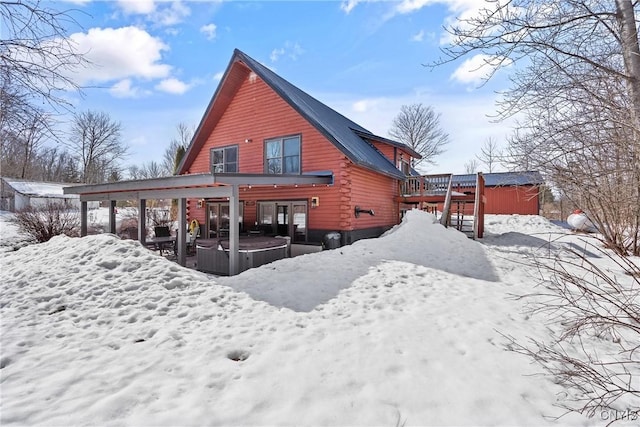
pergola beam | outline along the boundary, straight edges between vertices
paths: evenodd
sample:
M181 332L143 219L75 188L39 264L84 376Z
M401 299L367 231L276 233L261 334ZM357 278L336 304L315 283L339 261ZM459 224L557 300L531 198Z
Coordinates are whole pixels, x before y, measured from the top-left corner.
M177 189L129 191L123 192L94 193L80 194L80 201L102 201L113 200L166 199L191 198L208 198L229 197L231 192L230 187L224 186L216 186L218 187L194 188L181 188Z
M166 177L141 180L131 180L100 184L76 185L77 186L64 187L63 192L65 194L110 193L111 192L149 190L169 190L181 187L194 187L210 185L215 183L212 175L207 173L205 174L196 174Z

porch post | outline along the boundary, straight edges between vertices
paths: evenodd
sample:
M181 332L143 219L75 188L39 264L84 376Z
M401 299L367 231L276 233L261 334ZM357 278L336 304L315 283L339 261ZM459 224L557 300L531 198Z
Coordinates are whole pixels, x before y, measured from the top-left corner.
M186 199L181 197L178 201L178 227L176 239L177 247L177 257L178 263L182 266L186 266Z
M80 236L84 238L87 234L87 228L88 220L87 222L88 210L88 205L86 201L82 201L80 205Z
M146 242L146 199L139 199L138 204L138 241L144 246Z
M110 200L109 209L109 232L113 234L116 234L116 200Z
M229 233L229 275L231 276L239 273L239 215L238 202L239 204L239 193L238 186L234 184L231 187L231 194L229 198L229 212L230 216Z

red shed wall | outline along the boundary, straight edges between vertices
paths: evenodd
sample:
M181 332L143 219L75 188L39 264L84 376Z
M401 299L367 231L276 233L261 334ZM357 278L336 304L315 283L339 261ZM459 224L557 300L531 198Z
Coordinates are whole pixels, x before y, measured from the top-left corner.
M539 215L538 194L538 188L533 186L506 186L502 187L485 187L485 193L486 197L485 214L514 214L535 215Z

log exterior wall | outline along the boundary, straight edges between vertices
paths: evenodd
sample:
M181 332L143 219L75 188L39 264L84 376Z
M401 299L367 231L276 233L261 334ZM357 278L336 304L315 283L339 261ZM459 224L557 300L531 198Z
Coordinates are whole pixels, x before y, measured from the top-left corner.
M240 188L240 196L244 208L243 218L245 228L257 222L257 209L259 201L306 201L308 205L308 242L319 242L324 234L330 231L340 231L344 245L360 238L376 236L397 223L399 218L397 204L394 199L397 194L397 180L356 166L323 135L259 78L252 73L247 75L198 154L188 169L190 173L201 173L210 171L210 149L234 145L238 147L239 173L264 173L264 160L265 140L290 135L301 135L301 173L332 170L335 184L328 186L302 186L298 188L286 187L277 188L267 187ZM199 209L197 200L188 200L188 220L196 218L203 225L206 221L206 210L204 205ZM362 215L356 219L354 215L355 206L374 210L376 216ZM381 143L387 148L383 151L392 161L396 149ZM311 197L319 197L319 206L311 208Z

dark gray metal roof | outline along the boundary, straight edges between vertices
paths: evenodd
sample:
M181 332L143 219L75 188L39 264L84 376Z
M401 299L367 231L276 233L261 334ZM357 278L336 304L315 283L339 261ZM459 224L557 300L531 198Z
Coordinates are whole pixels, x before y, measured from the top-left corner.
M487 173L483 174L485 181L485 186L511 186L534 185L539 185L544 183L544 179L538 171L525 171L523 172L513 172L491 173ZM465 174L463 175L453 175L453 185L471 182L475 183L476 174Z
M279 76L258 62L242 52L236 49L232 61L239 60L245 64L252 70L280 96L317 129L350 159L353 163L402 180L406 179L403 173L388 159L371 144L361 137L357 133L374 136L372 133L314 98Z

